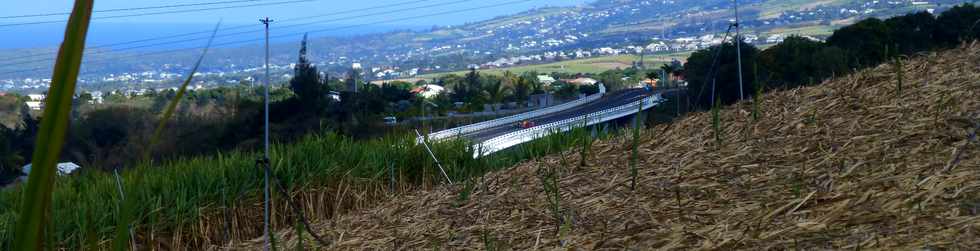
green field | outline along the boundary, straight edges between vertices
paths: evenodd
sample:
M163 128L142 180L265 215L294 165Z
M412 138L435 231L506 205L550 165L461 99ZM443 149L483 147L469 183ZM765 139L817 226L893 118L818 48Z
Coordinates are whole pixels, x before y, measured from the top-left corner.
M767 1L755 4L745 7L745 9L759 11L759 19L766 19L778 17L782 12L789 11L800 11L814 8L820 6L839 4L848 2L850 0L780 0L776 1Z
M520 66L484 70L480 70L481 74L501 75L507 71L517 74L521 74L527 72L536 72L544 74L554 73L556 72L573 74L578 73L597 74L609 70L620 68L620 69L630 67L633 61L639 61L639 55L616 55L614 56L607 56L584 59L579 59L543 64ZM679 52L677 53L671 53L647 55L644 59L644 63L648 66L658 66L676 59L684 62L691 52ZM456 71L451 72L427 74L418 76L422 79L432 79L451 74L462 75L468 71Z
M791 35L812 36L818 36L831 35L836 28L837 27L832 26L820 25L811 25L813 26L790 27L773 29L766 31L760 33L766 35L781 34L786 35L793 34Z

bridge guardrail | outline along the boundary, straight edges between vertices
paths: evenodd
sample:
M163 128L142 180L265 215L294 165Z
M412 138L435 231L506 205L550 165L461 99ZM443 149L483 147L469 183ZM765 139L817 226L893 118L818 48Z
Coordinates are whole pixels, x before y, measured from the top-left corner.
M549 135L555 132L565 132L577 127L582 127L597 124L627 116L636 113L638 109L646 110L663 102L664 100L660 94L655 95L623 105L576 117L554 122L539 126L520 130L496 137L473 146L476 150L474 154L474 158L478 158L484 156L506 149L513 146Z
M428 141L439 141L456 136L502 125L514 123L532 118L546 115L565 110L587 103L597 100L602 97L604 93L600 92L583 98L557 105L528 112L497 119L485 121L464 126L440 131L428 134ZM416 143L421 143L425 138L418 138Z

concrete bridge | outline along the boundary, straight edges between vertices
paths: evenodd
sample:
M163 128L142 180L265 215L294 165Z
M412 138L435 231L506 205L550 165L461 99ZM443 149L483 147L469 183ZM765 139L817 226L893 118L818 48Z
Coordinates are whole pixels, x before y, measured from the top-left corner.
M649 109L665 101L663 97L664 90L651 90L642 88L621 90L616 92L606 93L602 87L600 93L562 104L537 110L506 117L440 131L427 135L428 141L438 141L455 138L462 138L473 142L474 149L478 149L474 155L476 159L523 143L532 141L552 134L565 132L575 128L598 124L635 114L643 110ZM515 125L523 121L530 121L535 126L528 128L523 128ZM419 143L426 139L418 138Z

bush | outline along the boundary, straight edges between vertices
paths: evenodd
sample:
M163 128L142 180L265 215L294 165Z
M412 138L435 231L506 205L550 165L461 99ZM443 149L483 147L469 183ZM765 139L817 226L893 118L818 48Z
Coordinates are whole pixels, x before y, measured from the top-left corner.
M833 33L827 40L827 45L839 47L844 50L853 61L849 60L852 67L867 67L879 64L887 59L887 51L886 47L894 47L894 42L891 36L891 30L882 20L875 18L869 18L849 26L842 27Z
M823 64L842 64L845 62L827 62L823 63L816 61L819 53L823 51L826 46L823 43L798 36L791 36L783 41L783 42L761 52L759 58L759 64L771 74L770 85L775 86L783 86L789 88L798 86L804 84L813 79L821 79L826 76L818 76L816 68Z
M716 85L715 92L723 104L730 104L738 100L740 96L739 89L736 46L733 42L720 45L697 51L692 54L684 66L685 75L689 83L689 94L693 102L703 108L710 107L712 103L712 82L714 78ZM754 78L751 65L757 61L759 51L756 47L743 42L741 46L743 82L744 95L748 96L752 94ZM722 51L715 65L715 58L719 49Z
M921 12L888 18L885 22L891 33L891 38L895 46L892 46L893 52L898 54L909 55L922 51L930 50L939 46L936 42L934 37L936 30L936 18L931 14L927 12Z
M963 42L980 38L980 8L972 4L965 4L950 9L940 15L936 21L936 26L935 37L943 46L948 47L955 46Z

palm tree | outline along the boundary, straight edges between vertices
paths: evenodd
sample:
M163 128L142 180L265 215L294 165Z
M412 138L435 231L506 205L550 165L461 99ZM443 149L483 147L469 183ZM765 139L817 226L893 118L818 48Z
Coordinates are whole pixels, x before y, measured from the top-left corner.
M671 65L665 64L663 64L660 68L665 72L667 76L665 77L667 78L665 81L665 87L670 85L672 81L672 73L673 75L675 69Z
M513 93L516 100L521 101L526 101L529 99L530 95L533 91L532 83L528 80L523 77L518 77L513 87Z
M489 84L485 86L484 92L488 100L491 102L493 111L496 113L497 111L496 105L502 102L504 98L508 95L511 89L510 87L504 85L502 80L493 81Z

